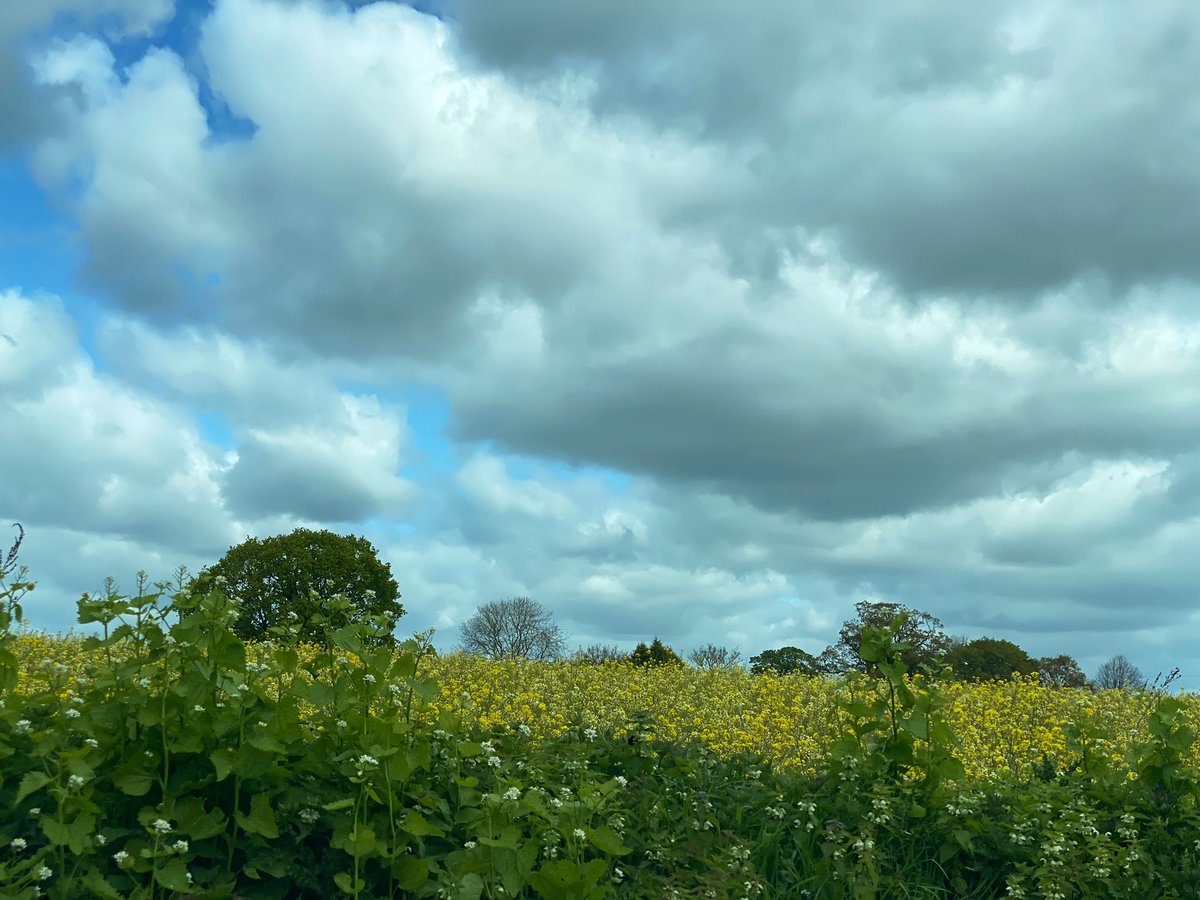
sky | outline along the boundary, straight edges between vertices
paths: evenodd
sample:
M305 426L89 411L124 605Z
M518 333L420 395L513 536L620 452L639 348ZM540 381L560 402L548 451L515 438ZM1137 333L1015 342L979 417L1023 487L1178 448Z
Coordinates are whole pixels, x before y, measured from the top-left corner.
M818 654L861 600L898 602L939 616L950 635L1012 639L1036 656L1071 653L1088 673L1121 652L1150 676L1179 665L1184 688L1200 688L1200 252L1200 4L1079 0L898 4L777 0L614 5L603 0L433 0L420 5L303 0L48 0L0 4L0 522L26 528L21 560L38 586L25 605L35 628L70 629L81 593L209 565L240 541L306 527L367 536L391 568L407 610L400 631L433 629L444 651L479 604L529 595L551 610L571 647L662 639L683 652L709 641L751 654L790 644Z

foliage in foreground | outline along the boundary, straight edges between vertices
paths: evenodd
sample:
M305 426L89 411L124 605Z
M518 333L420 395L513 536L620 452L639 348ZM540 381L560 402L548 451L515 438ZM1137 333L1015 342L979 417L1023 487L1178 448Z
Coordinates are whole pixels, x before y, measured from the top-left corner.
M622 736L580 726L538 743L517 727L495 727L485 734L446 710L427 723L421 709L438 687L424 676L428 646L417 638L394 652L376 645L372 624L327 627L328 650L302 662L295 629L276 628L263 660L255 663L230 627L240 610L217 589L80 601L80 622L99 624L102 635L86 641L94 662L82 680L50 665L45 688L15 693L18 660L11 650L24 582L0 591L0 849L0 890L9 897L312 897L336 894L364 897L958 897L1195 897L1200 879L1198 785L1182 761L1194 739L1177 698L1161 698L1150 717L1147 740L1131 752L1133 780L1114 770L1084 727L1071 731L1072 764L1032 782L973 783L958 760L943 697L906 680L896 628L867 630L861 643L864 660L883 676L884 691L862 691L838 701L842 733L817 776L785 772L744 754L722 758L698 744L655 740L649 715L625 723Z

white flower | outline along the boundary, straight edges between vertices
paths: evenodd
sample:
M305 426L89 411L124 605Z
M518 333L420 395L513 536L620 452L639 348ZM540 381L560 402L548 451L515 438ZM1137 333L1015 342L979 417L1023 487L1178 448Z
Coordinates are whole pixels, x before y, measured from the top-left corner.
M614 777L614 781L621 787L623 788L628 784L627 780L624 776L618 775Z
M26 719L21 719L16 722L13 729L19 734L28 734L32 729L32 724L30 720Z
M575 828L572 833L573 836L577 838L582 839L586 837L586 833L580 828Z
M68 785L72 788L77 788L81 787L85 784L86 780L84 777L77 774L72 774L68 779Z
M497 756L493 755L488 757L486 761L488 765L492 767L497 768L501 766L501 759Z
M338 719L335 724L337 728L344 728L348 727L347 721L343 719Z
M92 738L87 738L84 742L87 746L94 749L99 748L100 744L96 739Z
M70 708L65 710L64 714L67 718L74 719L78 718L82 715L78 709Z
M366 683L372 684L376 683L376 677L372 674L368 673L364 674L363 678Z
M366 766L374 766L378 765L378 760L372 756L364 754L358 757L357 761L359 765Z
M29 814L32 816L40 815L41 811L41 807L34 807L29 810Z
M197 713L201 713L205 711L205 707L201 705L197 704L193 706L193 711Z
M300 819L307 824L314 824L319 818L319 813L316 809L310 808L306 808L299 813Z
M517 730L524 736L528 736L531 734L531 730L529 726L523 723L522 723L517 726Z
M588 728L584 730L584 734L587 740L591 741L597 739L598 733L594 728Z
M473 849L477 846L477 842L473 841L466 841L464 847L468 849Z
M154 831L161 834L166 834L172 830L171 824L165 820L160 818L155 820L152 824Z
M107 842L107 838L101 833L97 833L95 837L98 846L104 846Z
M138 680L138 684L143 687L148 687L150 684L150 679L143 677Z
M561 800L555 797L551 797L549 801L551 805L557 808L561 807L563 805Z
M171 846L174 850L180 853L186 853L190 847L186 840L178 840Z
M18 837L11 840L10 845L11 848L16 851L22 851L26 849L28 843L22 838Z
M37 881L45 881L53 876L53 871L49 868L43 865L38 870L36 874Z
M503 795L506 800L520 800L521 793L519 789L515 787L510 787Z

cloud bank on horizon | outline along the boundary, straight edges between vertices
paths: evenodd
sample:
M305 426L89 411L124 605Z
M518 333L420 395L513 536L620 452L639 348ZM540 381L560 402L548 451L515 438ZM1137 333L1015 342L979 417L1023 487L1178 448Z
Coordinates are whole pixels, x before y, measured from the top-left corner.
M65 630L79 595L112 574L127 588L138 568L162 579L180 563L197 570L243 539L305 526L366 534L391 565L409 613L402 628L438 627L442 647L480 603L526 593L551 608L573 644L638 642L656 634L681 649L712 641L751 653L790 643L818 653L859 599L887 599L934 612L954 635L1009 637L1039 656L1070 652L1089 670L1123 652L1150 674L1180 664L1188 687L1200 684L1195 588L1200 567L1200 256L1193 245L1200 230L1200 8L1191 3L833 4L762 0L752 12L713 0L671 5L525 0L410 5L298 0L50 0L0 9L0 457L0 516L28 529L22 560L40 584L28 607L34 625Z

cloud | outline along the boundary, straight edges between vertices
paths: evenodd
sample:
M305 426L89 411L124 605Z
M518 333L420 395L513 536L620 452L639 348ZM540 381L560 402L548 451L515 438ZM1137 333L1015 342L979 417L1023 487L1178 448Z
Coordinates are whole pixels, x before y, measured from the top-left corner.
M69 21L82 28L103 23L106 36L112 38L147 34L170 16L174 5L172 0L39 0L35 3L9 3L0 8L0 152L29 145L53 132L55 124L52 100L55 95L38 82L27 63L27 57L38 40L57 23Z
M331 422L299 426L275 432L252 428L247 440L238 448L236 460L225 474L224 485L234 512L251 519L280 513L320 521L352 522L380 515L403 519L414 488L395 473L401 462L402 426L375 398L345 396L341 416Z
M0 507L17 512L27 523L103 533L152 546L197 552L225 541L231 532L218 519L222 501L216 480L221 465L199 439L189 415L95 371L89 358L78 347L74 324L55 298L34 301L10 290L0 296L0 329L16 341L0 358L4 404L0 405L0 432L10 436L0 449L0 469L10 474L0 485Z
M1055 3L902 5L797 3L781 0L758 5L754 17L718 0L666 6L522 0L504 4L454 3L459 42L483 70L504 72L533 84L555 83L570 74L584 83L596 114L616 120L628 115L741 150L752 160L756 188L717 210L698 199L691 219L726 226L730 247L746 242L745 231L769 225L834 235L848 258L893 280L907 293L1029 297L1094 273L1120 286L1198 275L1186 237L1196 226L1200 172L1189 134L1198 107L1187 75L1200 61L1200 10L1190 4ZM770 241L750 241L751 253L770 252Z

